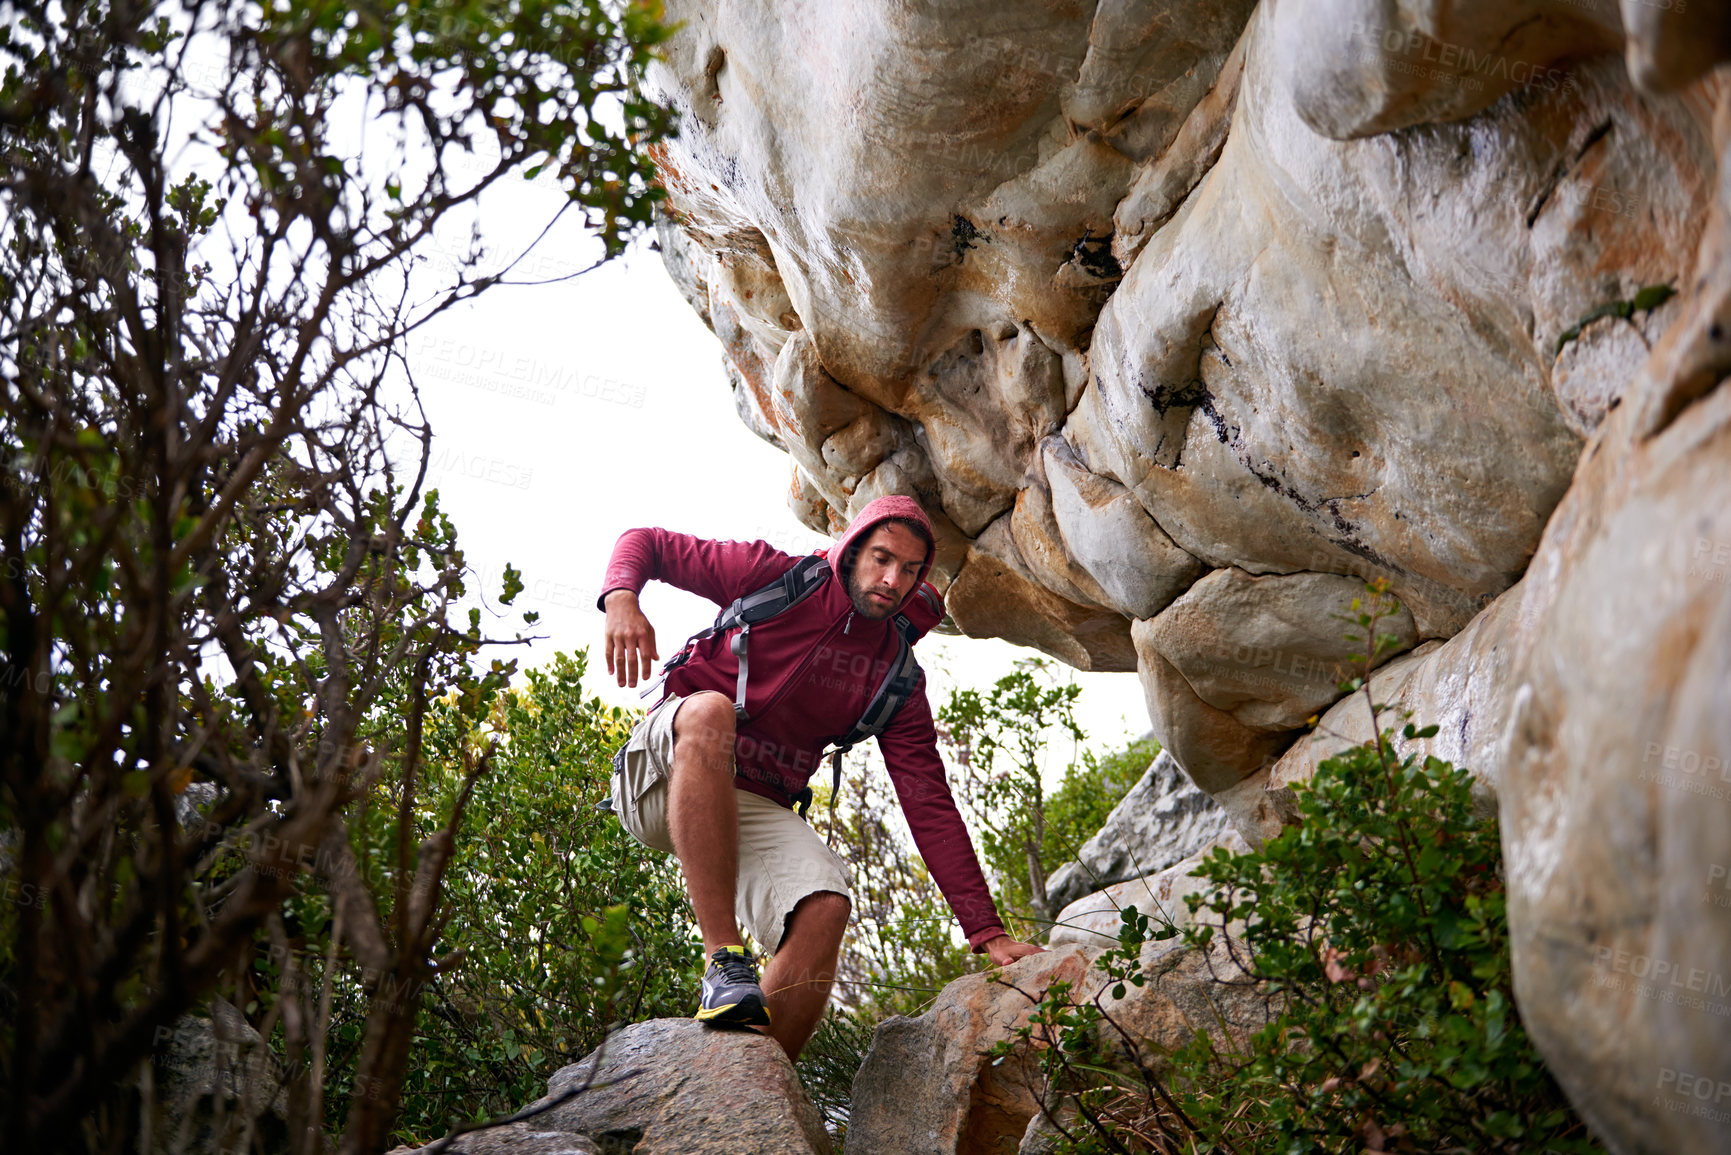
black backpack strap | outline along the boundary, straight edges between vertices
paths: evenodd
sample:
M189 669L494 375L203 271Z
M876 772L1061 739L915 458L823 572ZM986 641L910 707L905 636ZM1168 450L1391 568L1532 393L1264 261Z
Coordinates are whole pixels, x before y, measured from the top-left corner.
M898 613L892 620L899 636L898 654L861 717L837 744L831 755L832 785L830 804L830 838L833 843L835 827L835 812L839 791L843 755L855 745L886 730L901 707L917 689L922 673L913 652L915 629L907 617Z
M809 555L802 558L779 578L759 589L737 599L722 611L708 632L712 634L738 626L754 625L769 620L802 601L821 586L830 569L828 559L815 555Z
M801 602L821 586L830 573L828 559L813 555L803 558L775 582L736 600L719 615L710 633L738 627L738 631L729 643L738 664L735 701L736 722L742 723L750 719L745 706L749 674L749 636L752 626L770 620Z
M771 619L807 598L821 586L830 573L828 559L815 555L804 556L776 580L735 600L721 611L712 625L690 637L680 651L665 663L657 683L691 658L697 644L731 628L739 631L730 642L730 649L738 661L735 702L736 721L748 721L745 702L749 673L748 648L750 627ZM644 692L646 697L653 686Z
M898 653L865 710L841 743L844 749L881 733L889 726L896 713L917 687L922 671L913 653L914 627L907 617L898 613L892 620L899 636Z

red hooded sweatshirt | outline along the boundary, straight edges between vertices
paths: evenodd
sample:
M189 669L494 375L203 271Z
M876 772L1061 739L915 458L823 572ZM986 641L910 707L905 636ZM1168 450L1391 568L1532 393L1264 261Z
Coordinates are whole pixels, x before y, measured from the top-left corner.
M933 531L917 500L887 495L868 504L835 547L818 553L840 562L817 591L770 621L751 627L746 715L736 740L736 786L789 806L821 764L825 749L846 735L865 710L898 652L897 634L889 618L875 621L856 612L840 570L874 527L888 518L905 518ZM877 740L917 847L975 950L1004 930L946 780L923 674L916 689ZM763 542L714 541L647 527L625 531L615 546L597 606L617 588L637 592L655 578L705 597L723 607L781 577L799 560ZM738 664L729 647L731 631L699 642L689 660L669 674L664 691L684 697L707 689L734 699ZM922 635L943 618L942 597L925 579L932 561L930 550L914 590L899 608Z

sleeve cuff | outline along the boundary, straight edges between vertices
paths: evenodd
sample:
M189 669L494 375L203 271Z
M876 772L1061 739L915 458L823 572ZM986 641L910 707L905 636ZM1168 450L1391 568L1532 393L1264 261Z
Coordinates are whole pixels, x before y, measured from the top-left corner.
M598 596L596 604L597 610L605 613L605 599L610 593L621 589L630 590L635 593L640 593L640 591L634 590L629 585L616 585L606 589Z
M973 953L983 953L984 944L995 938L1007 933L1003 927L994 925L983 929L968 937L968 941Z

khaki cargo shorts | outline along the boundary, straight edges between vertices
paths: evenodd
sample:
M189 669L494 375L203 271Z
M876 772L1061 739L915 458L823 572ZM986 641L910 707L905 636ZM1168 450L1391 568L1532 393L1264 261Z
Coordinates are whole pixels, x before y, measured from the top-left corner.
M772 952L780 943L788 916L806 895L833 891L851 898L852 872L797 813L755 793L736 789L739 835L736 919L762 952ZM671 695L638 724L621 754L612 789L613 808L627 832L648 847L668 852L673 850L667 819L667 781L671 772L674 747L674 718L683 699Z

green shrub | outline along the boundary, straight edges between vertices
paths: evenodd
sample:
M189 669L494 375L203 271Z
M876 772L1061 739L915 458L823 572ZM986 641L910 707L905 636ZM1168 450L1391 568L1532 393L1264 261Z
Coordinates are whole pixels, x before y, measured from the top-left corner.
M1139 740L1121 751L1103 757L1084 750L1081 764L1071 761L1058 788L1048 795L1042 782L1051 734L1067 735L1078 744L1086 737L1073 717L1080 686L1057 683L1044 659L1025 659L987 691L962 688L953 691L938 713L940 733L958 768L957 800L972 819L976 842L1001 912L1011 921L1011 933L1026 938L1042 936L1056 913L1046 882L1056 869L1074 859L1082 844L1101 828L1114 806L1139 779L1161 748L1152 740Z
M838 1154L845 1145L853 1081L871 1045L878 1017L873 1013L831 1005L795 1066L808 1097L823 1115Z
M1069 1151L1222 1151L1295 1155L1308 1152L1596 1152L1524 1031L1514 1001L1497 823L1474 819L1471 773L1401 746L1435 734L1435 727L1380 728L1383 712L1357 678L1348 687L1364 693L1377 737L1323 762L1310 783L1295 787L1300 821L1251 854L1217 849L1195 872L1213 887L1188 899L1188 925L1155 927L1133 907L1123 910L1120 946L1100 960L1108 978L1092 999L1055 984L1020 1037L1057 1040L1039 1054ZM1098 995L1147 980L1139 964L1144 940L1182 936L1185 946L1231 959L1239 980L1255 983L1277 1009L1268 1026L1245 1040L1203 1031L1174 1053L1114 1065ZM1393 603L1377 586L1355 614L1368 639Z
M1297 791L1301 822L1253 854L1216 853L1197 872L1215 888L1188 901L1201 920L1183 932L1188 946L1220 941L1258 982L1284 1001L1284 1012L1240 1053L1203 1034L1177 1056L1178 1069L1197 1072L1179 1100L1199 1131L1220 1143L1242 1134L1257 1139L1257 1149L1286 1151L1441 1150L1521 1152L1594 1150L1524 1031L1514 1002L1498 833L1495 821L1474 822L1470 773L1434 758L1397 753L1392 729L1324 763L1309 787ZM1407 740L1435 733L1406 726ZM1239 936L1226 931L1235 920L1246 924Z
M1049 732L1058 731L1079 742L1085 737L1074 719L1075 702L1082 689L1077 685L1056 683L1043 659L1025 659L986 692L958 687L938 712L937 722L959 768L958 801L975 816L975 838L1011 933L1025 939L1050 923L1053 912L1046 889L1048 849L1047 810L1043 778ZM1032 930L1016 925L1018 921L1035 924Z
M835 1002L868 1023L893 1014L917 1015L943 985L975 968L974 957L955 932L955 919L939 889L893 815L897 805L882 771L875 773L863 755L850 759L833 821L828 806L828 786L813 782L817 797L809 813L814 829L832 843L854 873L854 908L839 960Z
M528 670L524 685L500 695L487 728L502 737L492 772L477 783L448 887L452 913L440 949L463 952L450 977L435 983L422 1026L427 1038L417 1049L417 1069L405 1087L405 1115L414 1111L430 1123L513 1110L539 1096L551 1071L592 1051L618 1022L689 1014L696 1001L701 944L694 936L682 878L672 856L645 853L613 816L594 808L610 791L612 752L626 740L636 716L582 693L587 654L559 655L546 670ZM627 934L615 1006L604 984L608 909L623 908ZM458 745L483 738L447 713L434 728L436 761L454 767Z
M635 716L584 694L585 652L527 672L523 685L501 692L477 722L449 701L433 704L427 718L426 782L411 837L419 841L431 834L461 788L465 755L493 745L492 766L473 786L445 884L445 923L438 944L440 967L424 991L393 1141L419 1145L442 1136L451 1125L506 1114L541 1096L550 1073L592 1051L619 1022L690 1014L696 1000L700 942L694 938L682 879L672 856L644 853L613 817L594 808L610 789L611 753L628 735ZM340 965L334 972L327 1102L331 1111L370 1088L353 1083L362 1041L363 977ZM359 869L385 912L395 900L396 798L381 789L353 830ZM330 929L329 905L314 893L301 899L296 953L319 982Z

